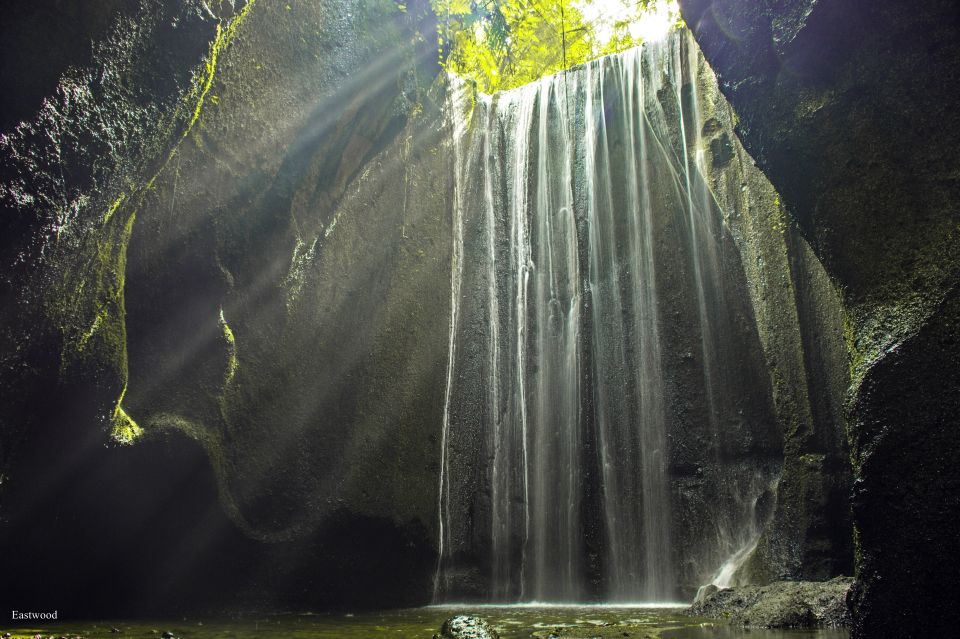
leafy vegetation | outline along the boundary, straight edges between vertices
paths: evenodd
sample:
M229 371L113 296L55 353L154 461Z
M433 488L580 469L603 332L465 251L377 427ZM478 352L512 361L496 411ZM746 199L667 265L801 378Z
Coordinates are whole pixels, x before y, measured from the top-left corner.
M680 23L675 0L432 0L439 22L439 54L446 69L476 82L480 90L489 93L519 86L595 58L639 45L650 33L651 20L658 20L664 28Z

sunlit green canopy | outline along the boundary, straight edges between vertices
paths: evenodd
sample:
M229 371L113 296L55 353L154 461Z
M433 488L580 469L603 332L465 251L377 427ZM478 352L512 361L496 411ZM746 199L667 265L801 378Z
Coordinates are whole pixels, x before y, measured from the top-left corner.
M661 37L680 20L675 0L432 0L440 20L439 51L442 61L448 70L475 81L479 89L487 93L513 88L600 56L634 47L644 41Z

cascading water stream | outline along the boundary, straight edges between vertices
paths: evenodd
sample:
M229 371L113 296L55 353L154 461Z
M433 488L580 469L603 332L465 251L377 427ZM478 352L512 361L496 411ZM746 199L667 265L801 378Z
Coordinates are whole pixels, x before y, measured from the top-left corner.
M719 214L704 180L696 86L697 59L690 37L681 33L666 41L587 63L582 67L494 97L476 94L452 77L449 113L453 121L456 183L449 360L446 383L439 501L440 552L434 601L466 596L494 601L664 601L677 599L680 578L704 580L756 538L759 528L753 506L771 478L766 473L734 467L713 490L722 504L694 548L677 548L675 526L686 505L670 471L674 430L689 429L685 393L703 396L704 441L717 465L724 463L723 422L734 402L725 361L731 312L726 309ZM677 318L691 324L692 339L665 328ZM677 386L692 366L700 370L694 389ZM698 356L674 352L696 339Z
M634 50L600 64L586 66L588 92L585 97L586 132L585 159L588 215L591 233L590 283L593 299L596 422L602 468L604 509L608 547L607 596L614 600L636 601L663 598L671 589L670 507L665 466L666 450L656 272L653 253L652 216L646 125L642 109L644 86L637 81L640 74L640 51ZM610 138L620 141L617 149L611 147Z

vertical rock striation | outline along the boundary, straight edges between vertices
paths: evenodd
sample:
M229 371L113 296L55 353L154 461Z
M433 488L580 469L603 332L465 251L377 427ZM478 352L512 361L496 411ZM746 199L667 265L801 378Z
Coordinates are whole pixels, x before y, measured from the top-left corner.
M957 101L960 13L955 3L834 0L746 3L723 0L684 0L682 10L739 117L738 135L783 197L785 205L842 295L845 338L851 361L846 407L854 486L857 585L852 599L855 637L953 634L956 624L954 574L960 558L960 542L955 527L944 523L957 517L960 476L950 462L960 451L955 407L960 393L954 374L958 363L956 293L960 266L957 168L960 164Z

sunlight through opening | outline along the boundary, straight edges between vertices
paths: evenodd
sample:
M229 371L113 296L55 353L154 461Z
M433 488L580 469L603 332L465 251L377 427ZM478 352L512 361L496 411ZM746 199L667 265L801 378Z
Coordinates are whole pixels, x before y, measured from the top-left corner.
M663 41L673 26L678 23L679 11L675 1L669 2L659 2L646 12L640 15L639 19L631 24L629 28L633 37L648 42Z
M648 42L663 40L669 32L679 21L679 9L676 0L656 0L645 6L635 0L582 0L575 4L588 24L592 25L598 42L609 43L614 39L617 29L625 26L634 40Z

